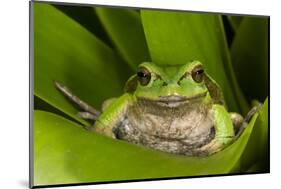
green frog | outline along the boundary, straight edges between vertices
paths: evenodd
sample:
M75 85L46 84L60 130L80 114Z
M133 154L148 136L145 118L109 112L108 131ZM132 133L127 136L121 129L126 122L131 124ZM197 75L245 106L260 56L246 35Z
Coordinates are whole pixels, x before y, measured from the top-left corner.
M204 70L203 64L198 61L192 61L182 65L165 66L156 64L151 62L145 62L139 65L137 73L129 78L125 86L125 91L123 95L117 98L112 98L105 101L102 106L102 111L100 112L73 94L69 89L58 82L55 82L56 87L66 96L81 107L84 111L77 114L82 118L94 120L94 124L88 129L113 138L128 141L128 142L169 153L191 156L207 156L220 151L231 144L241 133L244 120L240 114L227 111L225 106L222 92L219 86Z

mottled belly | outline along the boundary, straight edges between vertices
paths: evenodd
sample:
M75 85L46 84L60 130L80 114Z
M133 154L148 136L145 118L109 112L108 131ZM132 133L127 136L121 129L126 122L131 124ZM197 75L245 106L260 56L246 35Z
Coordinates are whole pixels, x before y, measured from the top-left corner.
M195 156L208 155L208 151L202 151L201 147L209 143L215 136L215 131L213 126L212 115L208 112L208 107L196 104L188 104L181 106L172 108L159 106L152 104L139 103L140 104L130 107L127 114L113 130L116 138L158 150L171 153Z

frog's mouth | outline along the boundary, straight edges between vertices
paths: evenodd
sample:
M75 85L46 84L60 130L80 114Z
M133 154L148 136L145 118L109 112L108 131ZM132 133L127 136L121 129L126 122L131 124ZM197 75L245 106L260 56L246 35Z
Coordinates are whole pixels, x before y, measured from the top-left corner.
M164 96L160 96L158 99L152 100L155 103L161 106L172 107L176 107L187 103L194 102L200 100L206 96L207 94L207 92L206 92L190 97L188 97L177 95Z

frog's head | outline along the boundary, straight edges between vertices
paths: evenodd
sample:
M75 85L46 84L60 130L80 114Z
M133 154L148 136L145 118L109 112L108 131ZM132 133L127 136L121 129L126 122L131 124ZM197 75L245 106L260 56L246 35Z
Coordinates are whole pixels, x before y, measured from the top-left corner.
M209 93L208 86L205 81L206 74L204 72L203 64L198 61L193 61L183 65L167 66L161 66L151 63L146 62L139 65L138 73L130 78L126 85L126 91L134 94L136 98L149 100L166 103L170 103L174 102L176 104L180 102L191 101L200 99L204 99Z

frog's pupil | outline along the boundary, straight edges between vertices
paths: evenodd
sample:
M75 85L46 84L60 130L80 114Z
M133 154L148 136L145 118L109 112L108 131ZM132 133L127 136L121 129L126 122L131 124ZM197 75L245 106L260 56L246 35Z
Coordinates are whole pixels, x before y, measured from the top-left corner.
M205 71L202 69L200 70L199 70L196 72L197 74L198 75L203 73Z
M150 72L144 69L141 70L137 73L138 79L141 85L143 85L143 86L148 84L151 78L151 76Z
M199 67L195 68L192 72L192 77L194 81L199 83L202 82L203 78L203 75L204 71L202 67Z
M141 77L146 77L147 74L141 71L139 73L138 71L138 76Z

